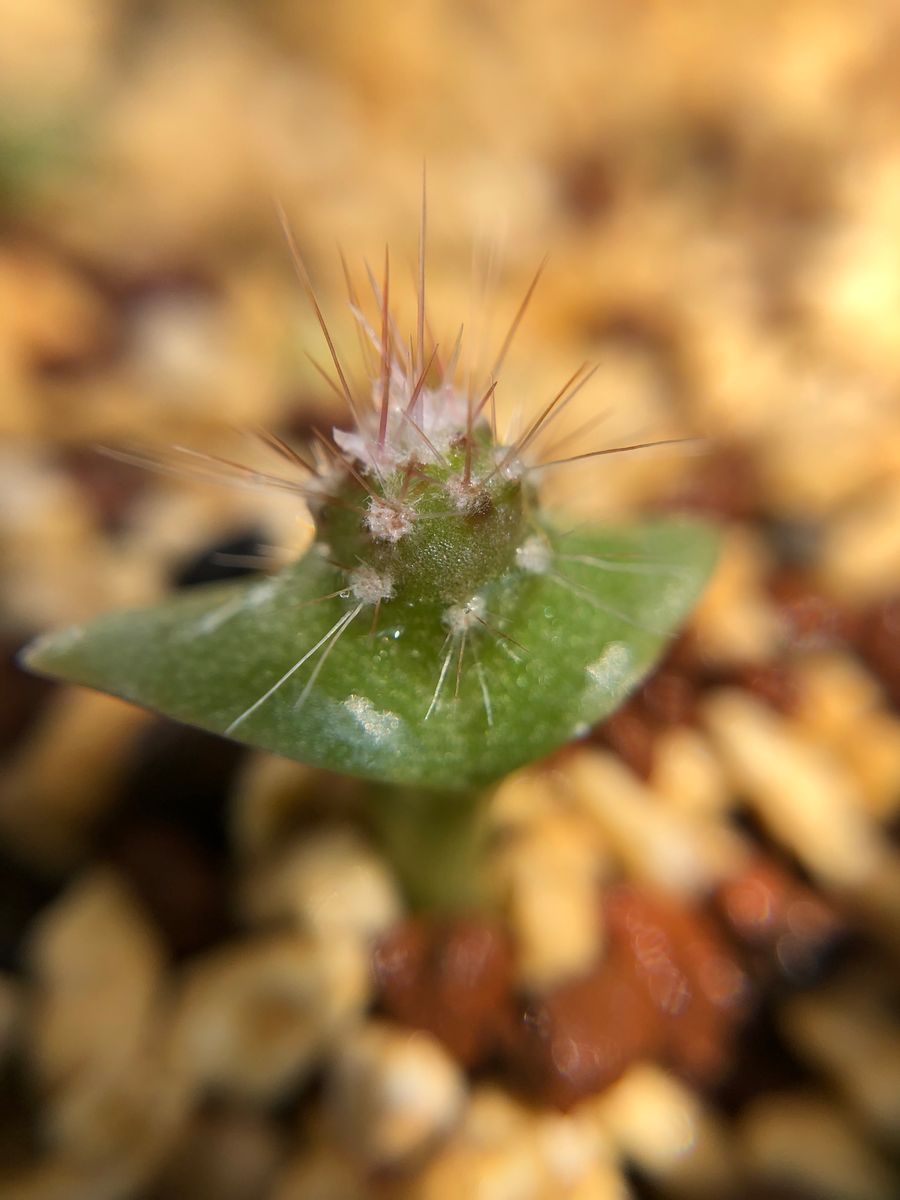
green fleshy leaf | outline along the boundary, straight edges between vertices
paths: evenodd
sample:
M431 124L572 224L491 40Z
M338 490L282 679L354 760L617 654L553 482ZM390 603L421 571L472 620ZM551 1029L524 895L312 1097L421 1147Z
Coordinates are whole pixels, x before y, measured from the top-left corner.
M546 533L552 550L546 572L509 571L482 592L485 612L463 634L448 635L445 606L393 601L382 603L373 633L373 607L359 607L353 596L318 599L345 585L342 575L315 550L277 576L199 588L147 610L112 615L38 639L25 653L25 663L36 671L110 692L179 720L317 766L388 782L459 790L485 784L557 748L615 710L656 661L697 600L715 560L716 535L708 525L690 520L666 519L623 528L581 528L568 534ZM275 687L299 660L321 641L320 650Z

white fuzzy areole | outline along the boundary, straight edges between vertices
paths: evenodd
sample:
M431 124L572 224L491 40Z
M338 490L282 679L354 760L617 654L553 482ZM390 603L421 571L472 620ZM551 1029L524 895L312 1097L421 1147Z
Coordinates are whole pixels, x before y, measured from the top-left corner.
M608 644L598 659L586 667L585 671L593 687L605 693L611 693L623 683L631 670L632 662L631 651L624 642L614 641Z
M398 542L412 530L414 522L411 510L390 504L376 497L370 499L364 521L367 528L376 539L393 543Z
M393 581L390 575L386 573L380 573L370 566L364 564L349 573L348 580L348 585L355 599L365 604L373 604L390 599L393 595Z
M279 586L278 579L273 576L252 585L243 594L241 608L246 609L253 609L271 599L277 593Z
M376 709L368 698L352 693L344 702L344 706L362 728L369 738L377 742L383 742L392 738L398 734L402 726L402 719L396 714L388 710L383 711Z
M516 550L516 562L518 567L525 572L533 574L545 574L549 568L551 561L551 550L548 544L541 538L537 536L531 536Z
M462 476L452 476L446 480L444 488L456 511L462 513L469 512L476 508L481 498L481 492L477 482L472 480L469 484L464 483Z
M476 595L464 604L451 606L443 613L443 621L452 634L459 635L483 623L486 607L483 597Z

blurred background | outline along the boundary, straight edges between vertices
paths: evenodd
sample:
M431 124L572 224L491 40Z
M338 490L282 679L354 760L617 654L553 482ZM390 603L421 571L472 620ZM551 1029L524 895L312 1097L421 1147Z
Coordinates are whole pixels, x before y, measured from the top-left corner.
M0 0L0 906L0 1197L345 1200L361 1197L697 1197L889 1198L900 1190L900 859L900 13L892 0L495 0L332 0ZM14 653L34 633L242 570L266 546L290 559L310 536L295 499L148 474L96 453L95 446L188 446L272 468L247 431L259 425L296 440L348 418L308 357L324 352L275 213L283 205L337 338L358 375L339 246L359 290L390 244L400 324L412 314L422 166L428 164L428 307L438 340L450 342L462 321L473 365L501 339L541 259L549 260L497 392L502 421L534 410L587 358L599 371L568 419L571 451L688 431L708 438L704 452L620 456L549 473L547 496L563 510L604 517L678 507L712 513L724 524L723 558L706 600L660 672L621 713L559 759L509 780L496 800L493 914L440 929L409 920L391 873L366 838L364 789L173 726L114 700L25 677Z

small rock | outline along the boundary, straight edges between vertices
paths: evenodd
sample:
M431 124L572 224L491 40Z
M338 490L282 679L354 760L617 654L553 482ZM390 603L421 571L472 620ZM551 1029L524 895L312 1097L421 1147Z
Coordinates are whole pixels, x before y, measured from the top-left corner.
M761 1096L743 1112L738 1127L739 1147L751 1177L773 1187L782 1184L793 1185L825 1200L888 1200L896 1195L895 1178L887 1164L855 1130L848 1114L830 1100L803 1093Z
M747 947L765 950L787 978L799 982L806 981L816 965L846 930L846 923L835 908L819 893L791 876L773 861L757 856L733 877L721 883L714 893L714 901L733 934Z
M190 1120L151 1191L155 1200L243 1200L254 1200L268 1194L282 1155L283 1148L277 1127L261 1115L249 1110L219 1106L198 1113Z
M381 1004L387 1013L404 1024L433 1034L464 1066L473 1066L491 1054L501 1027L508 1017L512 986L513 956L508 936L500 925L483 918L473 916L438 922L422 917L410 920L391 930L375 949L373 963Z
M465 1080L460 1070L439 1043L427 1034L411 1032L388 1024L372 1023L345 1038L331 1067L328 1085L330 1108L338 1135L350 1152L374 1168L395 1167L411 1161L449 1132L459 1116L466 1094Z
M347 935L367 942L387 932L400 918L402 907L396 884L383 862L350 827L311 832L293 843L273 862L266 862L251 874L245 893L245 909L254 921L272 922L287 919L320 936Z
M352 940L332 938L324 943L306 936L283 935L228 946L195 963L187 974L174 1017L170 1050L173 1064L193 1089L217 1087L230 1095L258 1102L275 1099L316 1065L326 1049L359 1018L369 999L368 959L362 948Z
M543 1100L566 1110L580 1098L603 1090L623 1074L636 1059L653 1058L666 1061L690 1077L707 1082L720 1078L727 1065L730 1039L736 1023L743 1014L748 992L746 977L701 914L673 900L633 886L619 885L606 889L603 908L607 940L607 952L591 972L534 998L511 1033L506 1055L525 1086Z

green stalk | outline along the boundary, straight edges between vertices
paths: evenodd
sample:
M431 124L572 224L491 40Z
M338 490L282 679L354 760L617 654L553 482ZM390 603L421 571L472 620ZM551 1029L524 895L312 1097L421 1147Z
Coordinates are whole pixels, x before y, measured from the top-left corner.
M382 786L374 789L369 813L373 832L385 856L391 864L412 909L421 911L448 913L481 909L487 904L484 871L486 831L485 816L491 794L489 789L464 792L449 792L435 789Z

